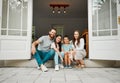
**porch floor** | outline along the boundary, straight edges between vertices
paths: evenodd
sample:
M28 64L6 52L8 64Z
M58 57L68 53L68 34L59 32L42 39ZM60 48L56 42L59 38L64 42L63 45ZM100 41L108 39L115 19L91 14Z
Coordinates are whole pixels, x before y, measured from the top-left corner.
M0 68L0 83L120 83L120 68L92 68L76 69L77 68L69 69L62 69L59 71L55 71L54 68L49 68L49 71L47 72L41 72L43 71L36 69L38 68L27 68L23 67L25 68L17 67L7 67L3 68Z

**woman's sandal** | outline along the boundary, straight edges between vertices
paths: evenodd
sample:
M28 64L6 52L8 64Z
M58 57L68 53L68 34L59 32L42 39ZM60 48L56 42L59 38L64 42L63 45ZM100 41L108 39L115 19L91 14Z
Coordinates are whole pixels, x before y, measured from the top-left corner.
M80 65L79 63L78 68L81 68L81 64Z
M74 66L76 67L74 68L81 68L81 65L79 64Z
M85 64L81 64L81 68L85 68Z

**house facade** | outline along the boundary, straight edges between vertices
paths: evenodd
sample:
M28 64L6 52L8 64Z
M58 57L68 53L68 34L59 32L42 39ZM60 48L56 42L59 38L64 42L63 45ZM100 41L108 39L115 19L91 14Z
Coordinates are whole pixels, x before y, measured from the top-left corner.
M89 40L89 52L86 64L92 63L93 66L97 64L99 66L101 63L104 67L104 64L107 64L111 66L117 65L115 66L120 66L120 51L119 53L120 45L120 0L86 0L87 2L87 13L88 17L84 19L80 19L72 18L73 19L66 18L68 19L63 18L58 20L57 18L41 18L41 22L39 24L41 25L43 24L42 22L46 22L47 23L43 25L51 24L52 26L56 26L59 32L60 33L64 34L68 33L72 38L72 36L71 32L77 28L71 29L68 28L65 33L63 27L65 26L64 23L66 23L66 26L70 24L78 26L77 24L81 22L82 23L84 24L85 22L89 24L87 26L83 25L83 27L87 27L89 36L88 38ZM33 26L37 22L33 23L34 17L33 18L34 11L35 9L33 5L35 2L32 0L20 0L20 2L14 2L18 0L0 0L0 65L5 66L6 66L11 62L19 63L17 65L21 62L27 61L32 58L31 57L31 50L32 36ZM46 29L40 27L38 31L36 28L35 32L37 35L39 30L44 30L40 32L39 33L45 34L43 33ZM69 33L67 30L70 29ZM10 64L12 67L12 63ZM38 17L34 18L37 19L37 18ZM52 23L50 22L53 21Z

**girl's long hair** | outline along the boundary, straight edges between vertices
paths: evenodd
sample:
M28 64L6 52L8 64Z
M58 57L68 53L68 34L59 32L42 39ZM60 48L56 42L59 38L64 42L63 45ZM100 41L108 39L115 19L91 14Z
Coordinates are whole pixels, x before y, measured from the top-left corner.
M57 35L56 36L54 41L55 43L56 48L58 43L59 46L59 51L61 51L61 47L62 43L61 42L57 43L56 40L57 37L60 36L62 39L62 35Z
M80 44L80 40L81 36L80 35L80 31L79 30L75 30L74 33L77 32L78 32L79 36L77 39L78 42L77 43L78 46ZM75 48L76 48L75 44L75 40L76 40L73 34L73 40L72 41Z

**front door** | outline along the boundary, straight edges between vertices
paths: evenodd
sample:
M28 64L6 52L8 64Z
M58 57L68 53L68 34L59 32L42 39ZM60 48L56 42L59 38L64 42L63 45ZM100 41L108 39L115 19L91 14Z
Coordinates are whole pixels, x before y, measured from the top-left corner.
M32 21L32 0L0 0L0 60L5 60L22 59L30 59L31 52L30 51L31 43Z
M88 0L88 10L89 14L88 12L89 18L89 58L91 59L108 60L120 60L120 30L120 0Z

